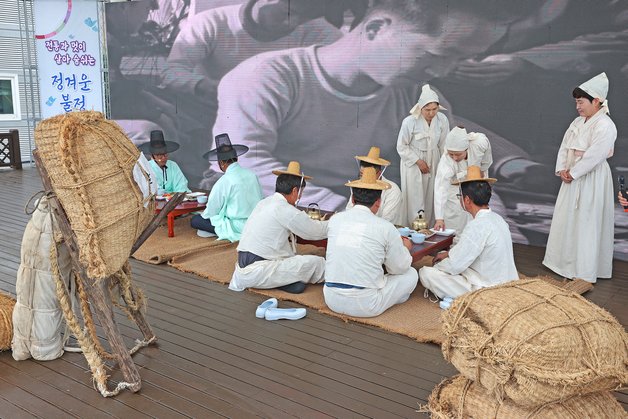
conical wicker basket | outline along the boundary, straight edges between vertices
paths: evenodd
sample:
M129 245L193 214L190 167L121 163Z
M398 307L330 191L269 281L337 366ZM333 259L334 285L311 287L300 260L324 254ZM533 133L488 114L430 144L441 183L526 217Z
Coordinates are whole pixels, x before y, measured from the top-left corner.
M485 418L504 419L530 419L534 418L553 419L577 418L616 419L628 417L623 408L610 392L591 393L581 397L576 396L562 402L547 404L537 408L530 409L517 406L509 400L505 400L501 404L483 387L461 376L457 376L444 381L435 388L429 398L428 405L432 418L439 419L470 418L481 419Z
M100 112L86 111L68 113L41 121L35 129L35 140L40 158L49 175L53 188L67 215L77 240L80 260L90 277L102 279L120 270L128 258L132 245L150 221L154 212L154 201L145 207L144 198L133 178L133 169L141 153L114 122L107 121Z
M628 384L628 337L622 325L609 313L578 295L537 279L533 280L519 280L469 293L457 299L443 315L443 329L445 340L442 345L443 354L465 377L481 384L498 400L508 398L518 405L531 408L583 394L611 390Z
M13 328L12 315L16 300L10 296L0 293L0 350L10 349L13 335Z

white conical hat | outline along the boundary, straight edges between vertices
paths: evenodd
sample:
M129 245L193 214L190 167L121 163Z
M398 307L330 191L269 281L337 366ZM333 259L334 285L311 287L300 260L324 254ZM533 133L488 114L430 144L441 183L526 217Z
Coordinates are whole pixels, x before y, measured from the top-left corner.
M439 98L437 93L432 90L428 83L422 86L422 91L417 103L413 107L410 111L410 114L417 115L419 114L421 109L426 105L433 102L439 103ZM439 105L439 110L448 110L443 107Z
M454 127L448 134L445 141L445 148L449 151L459 152L460 151L466 151L469 147L469 143L468 134L465 128L458 127Z
M598 98L600 101L605 101L608 93L609 85L609 81L607 76L605 72L603 72L585 82L578 87L594 98Z

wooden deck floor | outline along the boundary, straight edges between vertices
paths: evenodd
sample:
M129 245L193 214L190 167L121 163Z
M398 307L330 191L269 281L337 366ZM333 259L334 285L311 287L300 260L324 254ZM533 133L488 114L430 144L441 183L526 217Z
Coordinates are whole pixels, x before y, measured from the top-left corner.
M14 361L9 352L0 353L0 418L40 417L51 418L82 417L122 417L126 418L157 417L273 417L418 417L416 410L442 378L455 374L455 369L444 360L438 346L418 343L408 338L308 311L307 318L294 322L270 322L254 318L255 308L264 298L248 292L234 293L225 287L167 267L150 265L132 260L134 279L149 298L148 319L159 338L158 345L143 349L134 357L143 380L143 389L137 394L126 392L112 399L104 399L92 387L90 375L82 355L67 353L60 359L48 362ZM36 170L26 167L23 171L0 170L0 188L3 198L0 202L0 289L14 295L21 239L28 219L23 210L24 204L41 186ZM614 280L600 282L587 297L611 311L624 325L628 324L628 263L616 262ZM544 249L516 246L517 265L524 274L548 273L539 265ZM116 316L129 347L140 333L122 316ZM619 400L628 407L628 394L616 393ZM114 372L113 379L120 379L120 373Z

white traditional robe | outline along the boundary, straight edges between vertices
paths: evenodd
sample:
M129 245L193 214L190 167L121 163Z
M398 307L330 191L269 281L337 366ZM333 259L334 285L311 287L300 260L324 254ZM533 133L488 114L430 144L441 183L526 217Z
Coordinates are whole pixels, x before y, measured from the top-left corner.
M382 191L381 200L382 200L381 205L376 215L396 225L403 225L403 219L401 216L403 209L402 190L395 183L382 176L381 180L390 184L392 188ZM350 197L346 207L347 210L354 207L351 197Z
M443 219L445 223L446 228L455 230L458 235L462 232L465 226L471 218L469 214L464 210L457 195L461 193L459 185L452 185L451 182L466 177L468 165L474 165L479 166L485 177L492 162L492 153L490 143L488 139L484 134L476 133L469 133L469 146L467 159L457 162L444 152L439 163L434 186L434 213L435 219Z
M582 117L576 118L569 127L559 149L556 166L556 173L567 168L574 179L571 183L562 183L555 206L543 264L555 272L567 278L580 278L595 284L597 278L611 278L612 268L614 233L614 196L611 170L606 160L613 155L614 145L617 135L616 126L603 108L587 121Z
M450 250L448 257L438 263L433 267L424 267L419 270L419 275L422 285L440 298L449 297L455 298L467 292L511 281L519 278L514 261L512 241L508 224L500 216L489 209L482 209L476 215L474 219L467 224L462 233L457 244Z
M433 208L434 182L440 157L444 150L445 139L449 131L449 122L446 116L439 111L428 126L427 121L420 115L410 115L403 120L398 136L397 149L401 159L400 168L401 187L404 205L402 212L402 225L411 225L419 210L424 210L426 219L429 225L433 225L435 220ZM416 163L419 159L426 162L430 169L429 173L423 175Z
M288 203L284 196L276 192L258 203L245 224L237 250L249 252L265 259L251 264L242 269L236 261L235 271L229 285L230 290L241 291L250 287L266 289L275 288L297 282L312 283L322 282L326 259L312 255L296 255L296 235L306 240L320 240L327 237L327 221L317 221L310 219L308 215Z
M358 205L353 208L335 215L330 219L328 229L329 236L326 257L325 278L327 282L363 287L365 289L324 286L324 295L326 303L332 311L358 317L372 317L380 314L393 305L405 302L416 286L418 279L416 270L411 267L412 258L409 252L404 246L399 234L393 224L373 214L370 209L362 205ZM386 274L382 266L386 267Z

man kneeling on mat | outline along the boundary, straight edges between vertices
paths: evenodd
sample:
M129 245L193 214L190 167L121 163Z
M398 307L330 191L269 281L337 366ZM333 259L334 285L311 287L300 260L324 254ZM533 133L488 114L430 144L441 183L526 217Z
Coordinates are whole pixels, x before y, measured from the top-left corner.
M230 290L241 291L247 288L259 288L264 289L277 288L292 293L302 293L306 283L317 283L323 281L325 259L316 255L296 255L296 235L306 240L320 240L327 237L327 221L314 221L304 212L295 207L306 184L305 180L312 179L300 172L300 163L291 161L287 170L274 170L272 173L278 176L276 182L275 193L259 202L249 217L244 227L238 247L238 260L229 286Z

